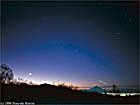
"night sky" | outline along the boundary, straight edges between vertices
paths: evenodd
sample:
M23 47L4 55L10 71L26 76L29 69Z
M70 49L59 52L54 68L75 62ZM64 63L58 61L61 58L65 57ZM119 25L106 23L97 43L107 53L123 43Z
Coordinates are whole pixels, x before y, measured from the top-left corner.
M2 2L2 63L8 64L13 70L16 79L18 77L38 82L66 82L71 83L75 85L82 86L107 85L117 84L118 85L138 85L138 76L139 72L138 67L138 36L138 2ZM30 72L33 75L29 75Z

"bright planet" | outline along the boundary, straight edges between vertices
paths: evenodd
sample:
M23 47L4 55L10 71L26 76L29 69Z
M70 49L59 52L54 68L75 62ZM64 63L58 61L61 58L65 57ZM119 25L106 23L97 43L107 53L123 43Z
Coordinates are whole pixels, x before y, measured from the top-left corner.
M29 73L29 76L33 75L31 74L33 73Z

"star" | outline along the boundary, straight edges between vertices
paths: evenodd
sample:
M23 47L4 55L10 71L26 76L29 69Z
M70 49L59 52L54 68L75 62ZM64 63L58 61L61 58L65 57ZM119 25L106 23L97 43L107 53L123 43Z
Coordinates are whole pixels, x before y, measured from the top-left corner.
M119 40L120 40L120 37L117 37L114 39Z
M120 32L116 32L115 34L120 35Z

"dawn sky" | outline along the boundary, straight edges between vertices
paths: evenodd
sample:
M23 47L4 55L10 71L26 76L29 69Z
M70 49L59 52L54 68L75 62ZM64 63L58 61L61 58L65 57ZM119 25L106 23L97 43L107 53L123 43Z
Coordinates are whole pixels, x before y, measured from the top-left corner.
M25 79L36 81L61 82L66 82L81 86L104 85L110 85L114 84L125 85L134 85L138 84L138 17L138 2L2 2L2 63L8 64L12 68L16 78L21 77ZM30 72L33 75L29 75Z

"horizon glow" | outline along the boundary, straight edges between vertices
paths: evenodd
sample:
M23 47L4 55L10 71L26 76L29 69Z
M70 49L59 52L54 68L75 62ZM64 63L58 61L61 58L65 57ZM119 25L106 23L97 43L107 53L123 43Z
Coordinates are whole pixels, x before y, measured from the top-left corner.
M2 2L2 63L9 65L12 69L16 78L20 77L21 78L39 82L48 81L48 83L59 82L63 82L71 84L82 87L91 87L97 85L101 86L114 84L119 85L139 85L138 52L138 35L139 37L138 30L138 6L137 2L131 2L133 3L125 2L124 3L120 2L116 3L112 2L104 2L100 4L100 2L38 2L40 3L23 2L17 3L19 2ZM32 75L28 76L30 72Z

